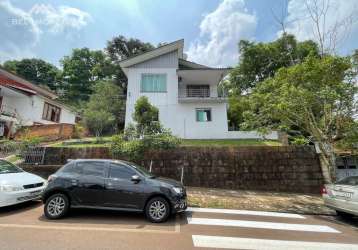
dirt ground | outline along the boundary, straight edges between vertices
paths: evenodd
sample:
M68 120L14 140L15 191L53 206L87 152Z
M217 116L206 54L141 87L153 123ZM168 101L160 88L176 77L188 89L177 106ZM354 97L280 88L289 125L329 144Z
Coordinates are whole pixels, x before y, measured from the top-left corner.
M189 206L205 207L234 209L251 210L263 211L284 212L306 214L333 215L336 213L324 205L323 200L320 195L309 194L283 193L253 191L243 191L216 189L212 189L189 187L187 189Z

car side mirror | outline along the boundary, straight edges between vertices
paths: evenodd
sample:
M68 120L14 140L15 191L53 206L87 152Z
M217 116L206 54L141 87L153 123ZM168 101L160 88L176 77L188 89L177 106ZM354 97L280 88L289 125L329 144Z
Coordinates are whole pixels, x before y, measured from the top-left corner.
M141 180L139 176L138 175L134 175L131 177L131 181L135 182L136 183L137 183Z

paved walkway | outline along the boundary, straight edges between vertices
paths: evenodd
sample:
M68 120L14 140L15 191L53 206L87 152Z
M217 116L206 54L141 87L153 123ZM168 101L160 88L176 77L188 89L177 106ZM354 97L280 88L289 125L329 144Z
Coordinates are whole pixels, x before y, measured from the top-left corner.
M335 212L325 206L320 195L315 195L288 193L283 193L252 191L243 191L216 189L199 188L189 187L188 190L188 198L191 206L206 207L235 209L254 210L265 211L286 212L317 215L335 215Z

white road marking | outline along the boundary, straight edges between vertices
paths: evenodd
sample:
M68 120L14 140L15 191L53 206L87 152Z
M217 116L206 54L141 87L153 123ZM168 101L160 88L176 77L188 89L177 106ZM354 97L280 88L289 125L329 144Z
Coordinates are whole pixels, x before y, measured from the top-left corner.
M212 236L200 235L192 235L193 242L195 247L218 248L232 249L263 250L281 250L285 249L296 250L356 250L358 249L358 245L354 244L346 244L334 243L318 242L296 241L271 240L263 239L246 238L226 237Z
M232 214L243 215L264 216L275 217L292 218L301 219L305 219L305 217L301 215L297 214L296 214L274 212L252 211L246 210L223 209L204 208L200 208L188 207L186 211L192 212L211 213Z
M323 225L297 224L285 223L263 222L259 221L237 220L218 219L200 218L194 218L187 216L188 224L204 225L221 226L241 227L266 229L283 230L302 231L313 232L336 233L340 233L340 232L328 226Z

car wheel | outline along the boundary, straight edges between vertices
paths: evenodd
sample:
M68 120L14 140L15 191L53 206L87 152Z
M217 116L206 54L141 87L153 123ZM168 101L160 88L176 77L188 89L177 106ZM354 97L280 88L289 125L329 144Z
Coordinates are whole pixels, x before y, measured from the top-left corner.
M163 222L167 220L170 214L170 207L168 203L164 198L160 197L154 197L147 203L145 211L147 217L149 221L156 223L158 223Z
M45 205L44 210L45 216L49 219L58 219L64 217L67 213L69 209L69 200L67 196L63 194L59 193L51 196L47 199Z
M337 217L338 216L344 218L349 218L353 216L351 214L336 210Z

